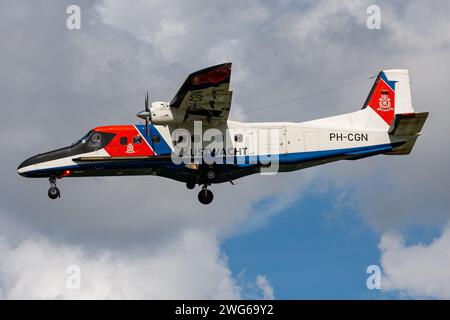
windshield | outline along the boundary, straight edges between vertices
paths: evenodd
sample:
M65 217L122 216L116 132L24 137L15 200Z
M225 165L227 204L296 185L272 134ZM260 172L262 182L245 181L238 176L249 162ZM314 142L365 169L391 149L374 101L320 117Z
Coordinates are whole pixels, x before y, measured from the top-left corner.
M72 147L74 145L76 145L80 143L86 143L87 140L90 135L91 135L92 131L91 129L89 132L88 132L79 139L72 143Z
M80 153L93 152L105 147L113 138L116 134L110 133L102 132L91 130L76 142L72 146L72 150L75 152Z

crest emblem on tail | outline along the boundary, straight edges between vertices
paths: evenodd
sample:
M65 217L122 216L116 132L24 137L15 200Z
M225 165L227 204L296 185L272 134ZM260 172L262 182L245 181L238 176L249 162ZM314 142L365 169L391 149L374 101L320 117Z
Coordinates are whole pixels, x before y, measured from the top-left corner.
M389 91L387 90L382 90L381 93L381 95L379 99L379 106L377 110L379 111L386 112L393 110L393 109L391 106L391 100L389 96Z

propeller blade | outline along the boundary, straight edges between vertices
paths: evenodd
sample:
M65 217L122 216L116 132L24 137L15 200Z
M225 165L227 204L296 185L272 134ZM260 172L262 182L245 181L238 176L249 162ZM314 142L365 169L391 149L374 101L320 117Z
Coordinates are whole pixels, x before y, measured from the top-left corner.
M145 119L146 133L147 138L149 135L149 119L148 117Z
M145 98L145 110L148 111L149 111L149 105L148 90Z

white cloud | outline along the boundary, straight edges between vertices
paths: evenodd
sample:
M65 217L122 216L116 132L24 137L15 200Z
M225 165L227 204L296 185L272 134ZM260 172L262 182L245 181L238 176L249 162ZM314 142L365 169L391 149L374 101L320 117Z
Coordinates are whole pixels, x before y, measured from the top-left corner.
M254 0L243 2L233 2L225 1L210 3L199 1L192 1L186 2L169 0L159 1L151 1L137 0L132 7L120 0L105 0L98 7L102 20L106 24L118 29L125 30L135 37L153 45L166 62L171 63L175 62L182 63L181 59L192 61L205 60L205 58L212 58L208 62L217 63L217 59L224 57L222 53L213 57L207 51L218 44L232 40L237 40L246 34L242 31L257 27L269 17L269 10L260 1Z
M239 299L243 298L258 299L274 299L273 289L267 276L257 276L255 283L247 282L241 275L233 276L228 265L228 258L221 253L218 239L213 233L200 230L186 230L177 237L155 246L143 244L119 250L72 245L65 244L36 233L32 234L29 230L22 229L18 234L25 235L22 239L8 239L0 236L0 299ZM74 266L80 271L79 289L74 289L70 285L73 281L74 272L67 268ZM10 222L0 221L0 229L18 230L16 226Z
M450 299L450 223L444 229L440 237L436 238L429 244L419 244L409 245L405 244L405 240L401 235L393 233L387 233L383 234L379 246L382 254L381 263L384 275L383 275L381 284L382 290L391 291L397 291L408 296L417 297L431 297L445 299Z
M87 249L79 246L72 246L55 242L41 236L30 237L13 246L4 239L0 240L0 298L7 299L152 299L235 299L241 297L241 291L228 269L226 258L221 255L218 243L214 236L205 232L191 230L159 247L150 249L143 247L120 251ZM81 272L81 290L69 290L66 285L69 276L66 272L69 265L79 265Z
M260 288L263 294L263 297L261 298L268 300L273 300L274 298L274 292L273 288L268 279L266 276L258 275L256 281L257 286Z

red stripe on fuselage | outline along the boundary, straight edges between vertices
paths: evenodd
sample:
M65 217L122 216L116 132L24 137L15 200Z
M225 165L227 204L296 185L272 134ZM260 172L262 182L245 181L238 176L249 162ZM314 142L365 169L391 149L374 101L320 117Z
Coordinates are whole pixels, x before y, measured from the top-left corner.
M155 155L155 153L136 128L135 126L131 125L116 125L112 126L106 126L98 127L93 130L97 131L110 133L114 133L115 135L112 141L104 148L107 153L112 157L126 157L147 156L151 156Z

